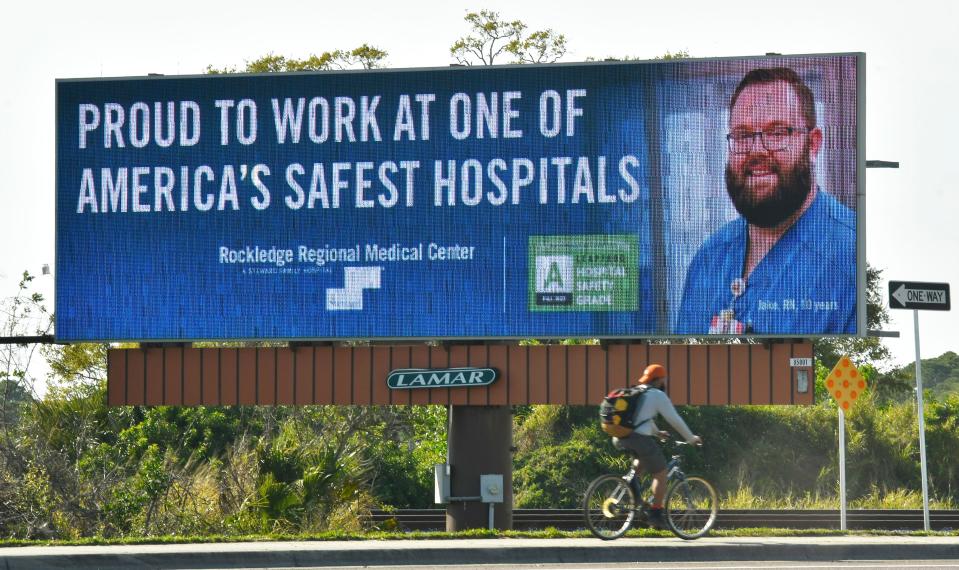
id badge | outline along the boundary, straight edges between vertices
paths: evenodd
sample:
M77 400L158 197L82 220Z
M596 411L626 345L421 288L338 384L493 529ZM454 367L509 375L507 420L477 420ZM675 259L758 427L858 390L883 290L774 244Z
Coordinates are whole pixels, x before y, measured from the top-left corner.
M740 335L744 333L745 329L744 324L736 319L733 310L729 309L724 309L719 314L712 317L709 330L709 334L725 334Z

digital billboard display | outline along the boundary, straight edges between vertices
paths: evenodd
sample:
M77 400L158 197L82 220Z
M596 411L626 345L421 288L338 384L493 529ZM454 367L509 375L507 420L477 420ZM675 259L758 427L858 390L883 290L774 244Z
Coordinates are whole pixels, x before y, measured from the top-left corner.
M121 341L402 339L854 335L864 332L863 167L863 53L723 59L337 72L61 80L57 81L56 337L61 341Z

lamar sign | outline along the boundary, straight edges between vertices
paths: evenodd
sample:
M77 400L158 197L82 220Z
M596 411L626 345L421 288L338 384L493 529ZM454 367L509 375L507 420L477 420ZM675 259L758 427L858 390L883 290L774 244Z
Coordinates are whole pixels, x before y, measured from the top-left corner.
M497 377L496 369L489 368L465 368L438 369L434 370L424 369L398 369L391 372L388 377L387 382L389 388L394 389L468 387L487 386L493 383Z

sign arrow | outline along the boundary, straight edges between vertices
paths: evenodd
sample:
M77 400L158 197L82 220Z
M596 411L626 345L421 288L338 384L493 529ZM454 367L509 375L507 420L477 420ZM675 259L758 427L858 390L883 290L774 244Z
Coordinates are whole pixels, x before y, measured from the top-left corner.
M890 308L945 310L950 310L949 285L944 283L897 282L893 281L889 283L890 299Z
M893 294L894 297L900 304L905 305L907 300L906 289L905 284L902 284Z

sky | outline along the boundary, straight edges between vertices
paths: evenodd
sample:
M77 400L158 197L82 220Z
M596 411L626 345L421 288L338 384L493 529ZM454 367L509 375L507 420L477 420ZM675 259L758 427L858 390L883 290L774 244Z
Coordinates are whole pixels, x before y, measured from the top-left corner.
M552 28L568 37L566 63L610 56L647 58L684 50L694 57L866 52L866 159L899 161L900 169L871 169L866 176L866 247L868 263L882 270L884 298L887 280L946 282L959 286L959 266L951 249L959 244L959 198L948 177L954 171L959 115L956 110L959 2L870 2L814 1L801 4L696 0L674 3L551 0L547 2L404 2L369 0L359 4L344 2L238 1L223 3L171 0L162 3L110 2L56 3L42 0L13 4L5 10L0 38L4 77L0 85L0 206L0 297L11 296L24 269L38 276L36 287L53 303L53 276L41 276L43 264L54 265L54 107L56 78L138 76L154 72L169 75L202 73L207 67L241 66L268 53L298 58L367 43L388 51L387 66L400 68L445 66L453 62L447 48L469 30L462 17L469 11L492 9L508 19L521 19L532 29ZM922 358L958 350L959 309L951 312L924 311L919 314ZM886 340L896 365L915 360L913 311L893 310L887 330L900 332L900 337Z

